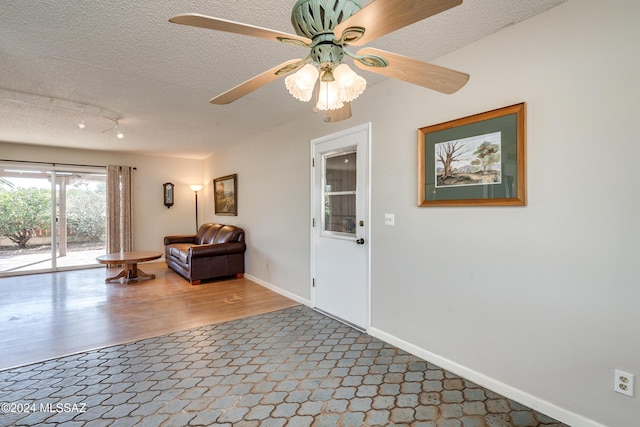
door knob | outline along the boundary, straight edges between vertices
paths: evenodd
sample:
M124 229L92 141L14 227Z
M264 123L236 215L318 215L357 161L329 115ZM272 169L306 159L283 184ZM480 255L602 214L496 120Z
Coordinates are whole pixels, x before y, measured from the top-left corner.
M356 243L359 245L363 245L365 241L364 240L363 238L360 238L356 240Z

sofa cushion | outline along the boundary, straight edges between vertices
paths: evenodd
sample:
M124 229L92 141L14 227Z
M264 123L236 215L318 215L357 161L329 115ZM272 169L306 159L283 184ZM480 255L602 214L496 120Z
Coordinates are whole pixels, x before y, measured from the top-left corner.
M220 229L215 237L214 241L210 243L220 244L223 243L238 242L237 238L236 227L232 226L225 225Z
M174 244L169 247L169 255L175 257L183 263L188 265L188 254L189 248L193 245L188 243L180 243L178 244Z
M204 240L204 236L209 230L209 225L211 224L204 224L199 227L197 232L193 241L193 244L202 244L203 240Z
M211 257L234 254L243 254L246 250L246 244L243 242L232 242L228 243L199 245L191 246L190 250L192 259L207 257Z
M209 244L214 243L216 236L223 225L219 224L204 224L200 227L198 235L202 229L204 231L199 240L196 236L196 244Z

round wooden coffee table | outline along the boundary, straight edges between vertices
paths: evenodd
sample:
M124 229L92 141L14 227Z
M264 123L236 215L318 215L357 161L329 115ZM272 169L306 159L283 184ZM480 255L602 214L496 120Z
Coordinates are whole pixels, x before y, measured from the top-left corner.
M141 278L155 279L155 275L145 273L137 267L137 263L154 260L159 258L163 255L161 252L145 251L141 251L137 252L125 252L108 254L97 257L96 260L101 264L123 265L122 271L115 276L106 278L105 283L108 283L117 280L124 279L125 283L129 283L137 280Z

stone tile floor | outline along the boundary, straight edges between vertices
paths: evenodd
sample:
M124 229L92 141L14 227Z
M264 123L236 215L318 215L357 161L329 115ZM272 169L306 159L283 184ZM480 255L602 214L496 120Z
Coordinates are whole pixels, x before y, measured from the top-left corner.
M482 427L517 426L565 426L560 423L409 354L302 306L267 314L86 352L0 372L0 426L363 426L447 426Z

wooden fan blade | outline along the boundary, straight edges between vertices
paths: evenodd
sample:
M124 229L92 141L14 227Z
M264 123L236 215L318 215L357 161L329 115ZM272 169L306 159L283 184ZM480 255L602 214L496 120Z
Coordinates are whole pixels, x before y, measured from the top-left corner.
M345 120L351 117L352 115L350 104L349 102L345 102L343 107L335 110L327 110L324 120L326 122L331 122L331 123L340 121Z
M419 61L415 59L374 48L364 48L357 52L357 55L374 55L382 57L388 61L388 66L384 67L380 67L368 66L358 61L353 61L359 68L421 86L447 94L452 94L464 86L470 77L468 74L432 64Z
M426 18L437 14L461 4L463 0L375 0L336 26L334 32L336 38L340 39L344 31L350 27L361 27L366 29L363 37L348 44L359 46L365 44L389 33Z
M295 70L305 64L305 60L299 59L293 59L270 69L248 80L212 99L209 102L213 104L221 105L228 104L267 84ZM276 73L286 67L289 67L288 72ZM296 63L300 64L297 68L291 66Z
M228 32L276 41L282 41L297 44L297 42L305 46L311 43L310 39L303 37L256 26L198 14L185 14L175 16L169 19L169 22L185 25L215 30Z

